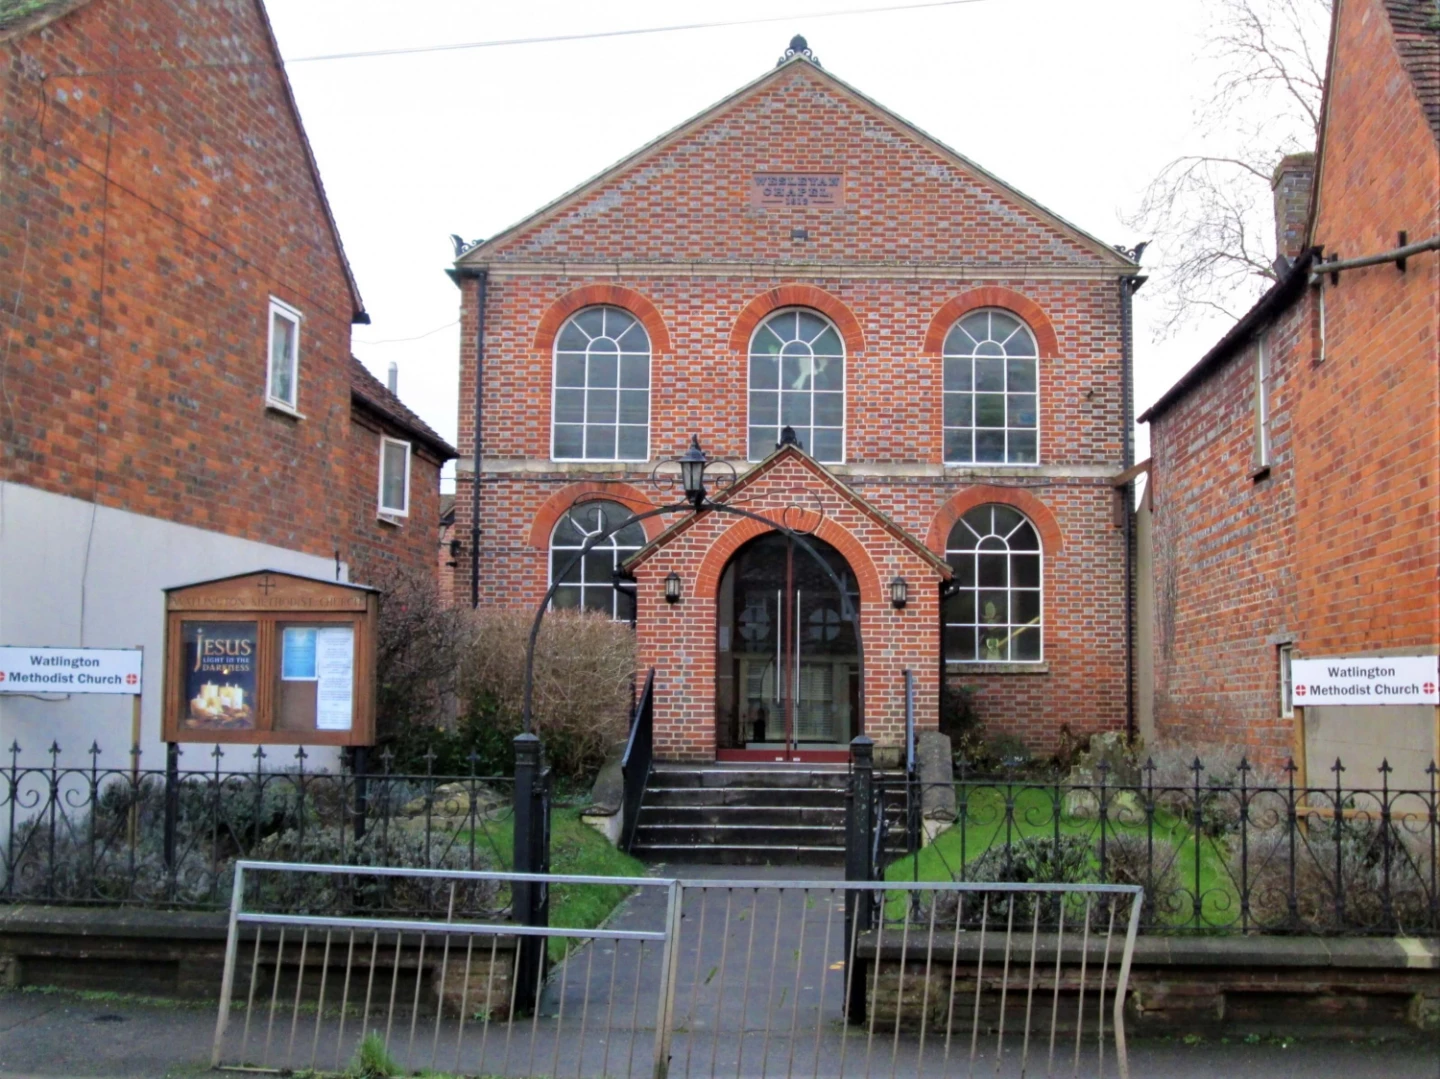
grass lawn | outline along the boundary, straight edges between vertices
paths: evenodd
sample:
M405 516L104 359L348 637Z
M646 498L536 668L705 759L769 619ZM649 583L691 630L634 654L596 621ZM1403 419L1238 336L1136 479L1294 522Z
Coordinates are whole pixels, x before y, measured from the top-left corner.
M1034 837L1052 837L1056 834L1055 803L1050 789L1032 788L1014 791L1014 809L1007 812L1004 787L986 787L970 791L964 826L958 822L940 834L931 845L892 864L886 871L886 880L940 881L965 878L962 868L990 849ZM1161 922L1176 926L1193 925L1192 893L1196 890L1197 862L1204 925L1225 925L1239 919L1239 895L1217 840L1203 835L1197 844L1193 827L1168 812L1156 809L1153 821L1147 825L1142 811L1124 812L1112 807L1105 825L1107 837L1124 833L1143 837L1153 828L1157 879L1171 853L1160 845L1162 840L1173 848L1172 864L1182 891L1173 910L1160 896L1157 908ZM1059 815L1059 835L1086 837L1098 851L1100 821L1093 818ZM1094 862L1098 880L1098 852Z
M556 807L551 810L551 872L557 874L629 877L645 876L644 863L613 846L595 830L580 819L581 807ZM599 926L631 891L623 886L561 884L550 886L550 925L557 927L588 929ZM490 831L488 841L493 843L501 866L513 866L513 830L508 819ZM551 937L548 949L552 960L563 958L571 938Z

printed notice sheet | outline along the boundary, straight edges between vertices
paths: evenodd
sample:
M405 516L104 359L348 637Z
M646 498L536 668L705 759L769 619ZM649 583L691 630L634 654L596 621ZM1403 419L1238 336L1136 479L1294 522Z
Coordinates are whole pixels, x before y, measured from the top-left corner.
M354 629L350 626L320 628L317 632L315 665L318 679L316 723L316 730L350 730L352 726L354 667Z

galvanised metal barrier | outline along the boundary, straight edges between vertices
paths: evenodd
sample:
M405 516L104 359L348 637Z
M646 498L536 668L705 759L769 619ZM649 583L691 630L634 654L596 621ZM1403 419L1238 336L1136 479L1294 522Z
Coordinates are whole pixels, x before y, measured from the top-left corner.
M396 1074L438 1068L465 1075L719 1077L956 1075L960 1073L1128 1075L1123 1010L1142 897L1140 888L1105 886L547 877L553 889L621 884L635 891L603 928L530 927L460 918L374 918L264 909L285 893L307 894L308 888L263 887L264 902L246 904L249 876L272 874L303 878L385 874L450 891L514 884L527 875L244 862L237 871L213 1059L218 1067L277 1069L360 1067ZM544 938L554 959L528 1001L517 996L517 940Z

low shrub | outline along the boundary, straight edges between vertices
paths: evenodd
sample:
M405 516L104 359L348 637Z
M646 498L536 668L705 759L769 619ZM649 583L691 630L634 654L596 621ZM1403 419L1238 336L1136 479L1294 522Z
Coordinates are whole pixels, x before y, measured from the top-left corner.
M1050 836L1018 839L1011 845L991 848L965 865L961 879L976 883L1077 883L1092 879L1090 844L1083 837L1062 836L1057 840ZM964 897L964 910L959 909L962 892L940 891L920 901L917 909L928 920L930 903L934 902L936 924L954 925L958 916L963 927L978 928L985 920L992 928L1003 924L1013 915L1015 925L1029 925L1035 916L1037 899L1041 904L1040 922L1051 925L1058 917L1058 904L1052 899L1025 892L990 892Z
M1142 907L1142 925L1155 925L1184 910L1186 902L1176 864L1178 850L1167 841L1127 832L1119 832L1107 836L1103 859L1099 875L1107 883L1144 887ZM1099 842L1094 847L1096 858L1100 860ZM1117 910L1117 920L1122 916Z
M1421 843L1378 821L1350 819L1341 823L1338 836L1331 819L1314 819L1292 836L1280 829L1250 837L1244 852L1232 838L1229 851L1230 871L1237 883L1246 885L1249 917L1259 928L1322 932L1373 930L1403 932L1432 924L1431 864L1429 851Z
M627 734L635 667L634 632L596 612L555 611L546 614L536 646L533 685L533 731L539 736L556 778L579 784L591 778L603 762L608 748ZM513 771L513 739L522 729L525 658L534 612L504 608L483 608L468 614L469 637L463 650L457 684L460 712L454 724L413 726L390 737L394 771L423 774L508 774Z
M439 917L494 917L509 910L509 891L498 882L421 877L268 873L258 870L249 891L251 901L290 912L333 913L355 909L392 914ZM482 838L452 833L427 833L418 822L394 825L384 832L372 831L358 841L345 829L289 830L269 836L251 853L251 859L313 865L398 866L409 868L476 870L507 868Z

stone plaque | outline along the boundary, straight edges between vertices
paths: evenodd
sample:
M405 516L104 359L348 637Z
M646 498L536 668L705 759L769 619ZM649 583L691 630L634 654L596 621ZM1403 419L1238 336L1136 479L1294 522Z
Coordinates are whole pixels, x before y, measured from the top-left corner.
M844 187L842 173L795 173L761 172L753 175L751 189L752 206L763 209L802 208L840 208L843 204Z

